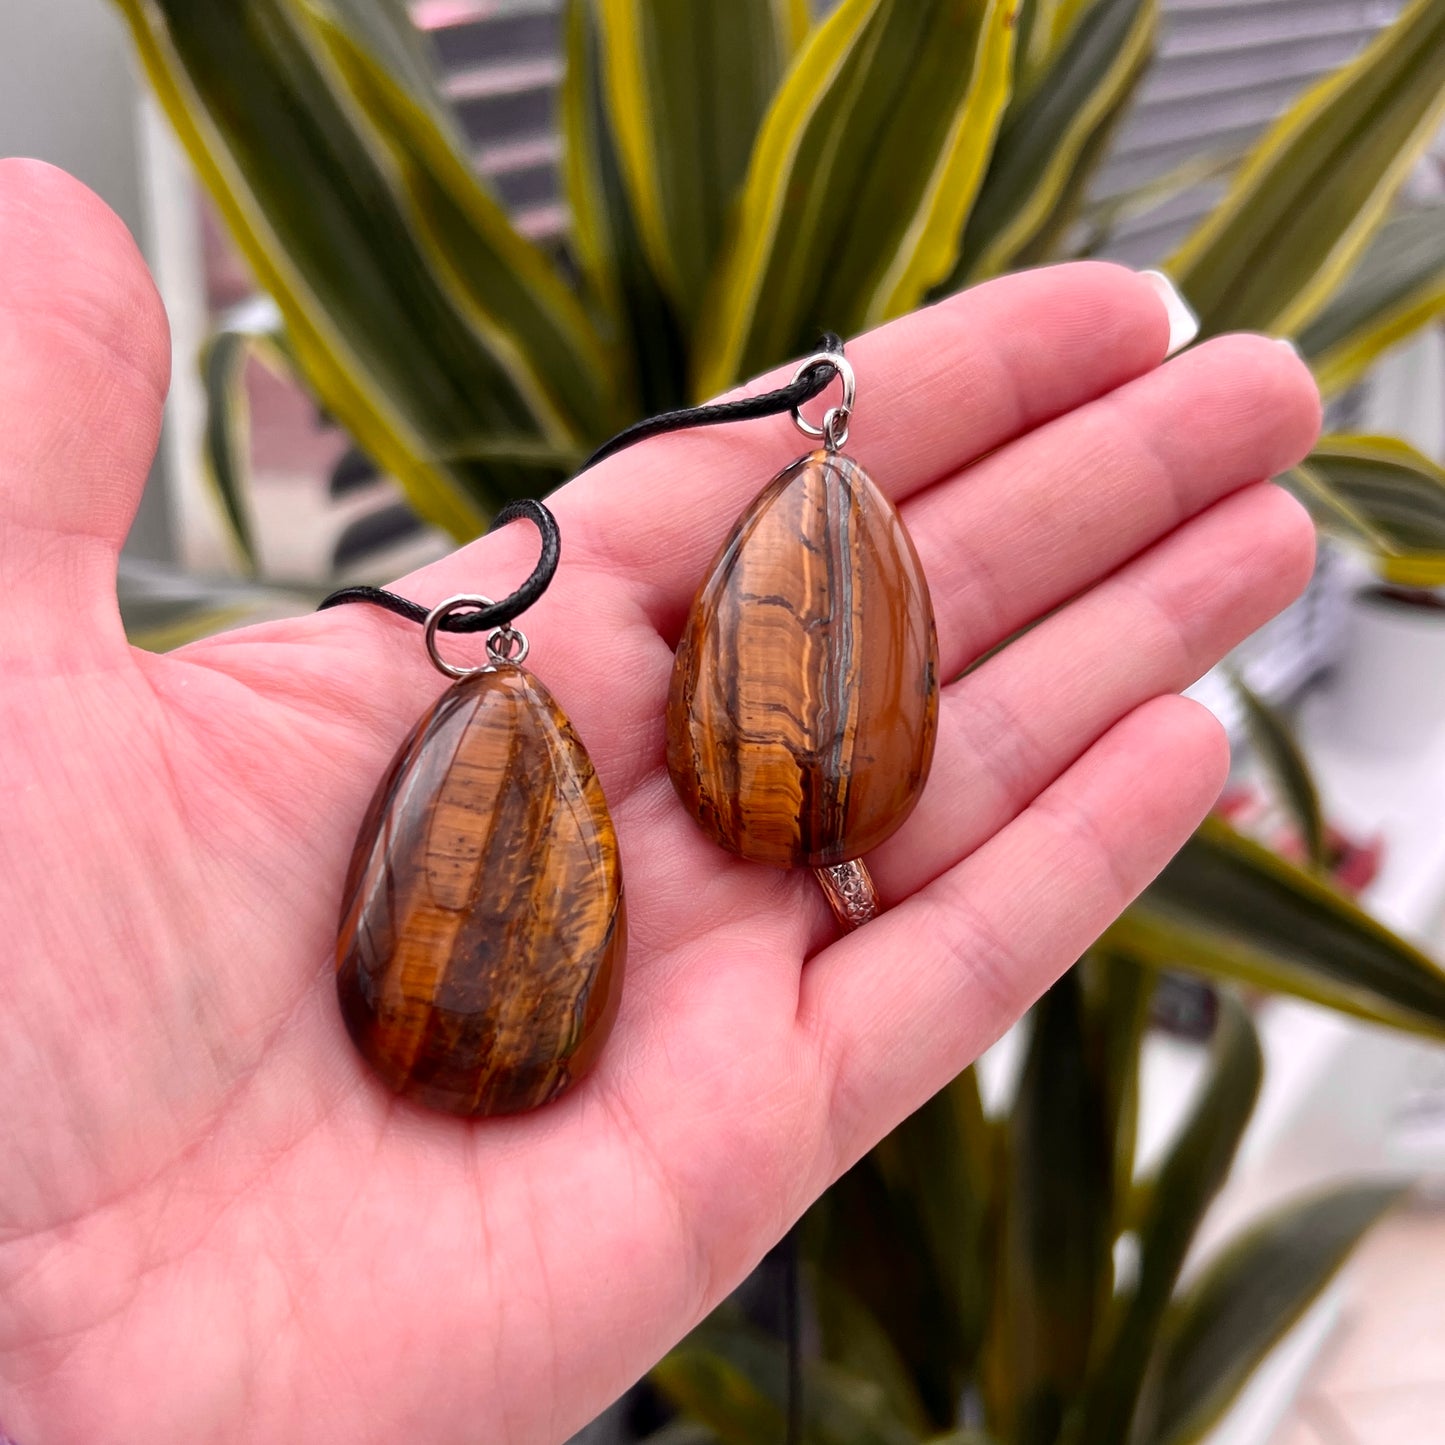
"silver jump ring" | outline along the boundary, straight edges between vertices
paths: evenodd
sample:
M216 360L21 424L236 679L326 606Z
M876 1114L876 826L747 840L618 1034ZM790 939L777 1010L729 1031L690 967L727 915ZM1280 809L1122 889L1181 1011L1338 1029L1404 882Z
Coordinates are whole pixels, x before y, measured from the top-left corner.
M508 624L497 629L487 636L487 652L494 662L520 666L527 658L530 648L529 640L522 631Z
M440 654L437 647L437 632L441 623L455 611L479 609L493 604L493 599L478 595L460 594L444 600L431 610L425 621L424 633L427 652L432 664L445 675L455 680L462 680L488 670L492 663L469 667L458 667L446 661ZM491 657L491 639L497 634L493 633L488 635L488 652Z
M810 370L819 365L829 366L842 382L843 394L841 404L828 408L821 426L814 425L803 416L799 407L792 407L792 418L798 429L811 438L823 441L828 450L839 451L848 441L850 419L856 402L856 374L844 354L831 352L817 352L803 361L791 379L794 385Z

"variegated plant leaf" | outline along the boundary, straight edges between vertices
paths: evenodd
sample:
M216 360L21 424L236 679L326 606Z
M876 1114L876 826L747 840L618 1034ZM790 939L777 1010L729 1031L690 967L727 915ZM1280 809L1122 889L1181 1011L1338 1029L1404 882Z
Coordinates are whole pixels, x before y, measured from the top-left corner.
M1299 331L1319 314L1361 256L1408 173L1445 118L1445 0L1411 0L1398 19L1355 60L1316 84L1269 129L1237 176L1227 196L1165 265L1199 316L1203 335L1235 329L1256 329L1283 336Z
M1163 1445L1195 1445L1216 1424L1269 1353L1333 1279L1362 1238L1404 1194L1398 1184L1348 1185L1278 1210L1252 1226L1209 1263L1171 1308L1160 1345L1159 1377L1153 1393L1149 1437Z
M1153 968L1173 968L1297 997L1381 1023L1435 1037L1445 1037L1445 973L1433 960L1386 928L1322 878L1289 863L1214 817L1200 828L1145 893L1106 934L1107 946Z
M1245 1008L1231 997L1224 995L1204 1088L1192 1106L1182 1131L1145 1194L1138 1225L1139 1265L1137 1280L1117 1299L1107 1341L1087 1390L1081 1393L1071 1441L1075 1445L1119 1445L1131 1439L1131 1429L1149 1374L1152 1350L1186 1257L1205 1210L1222 1187L1255 1104L1264 1066L1257 1036Z
M365 133L389 163L402 212L425 263L492 352L502 360L547 438L558 443L605 436L620 420L606 352L575 295L546 256L515 231L499 202L480 184L468 159L407 92L345 28L316 10L313 31L366 118Z
M252 579L198 577L169 566L123 555L118 566L117 591L121 619L131 645L153 652L165 652L243 624L291 616L314 609L322 592L274 585Z
M1111 1294L1115 1163L1106 1059L1093 1047L1083 975L1076 969L1064 975L1031 1011L1028 1051L1013 1107L1003 1131L999 1180L995 1304L987 1340L986 1426L999 1439L1031 1442L1057 1439L1069 1409L1085 1382L1096 1347L1096 1332Z
M1067 44L1073 44L1073 30L1094 0L1022 0L1017 19L1018 40L1015 66L1017 91L1025 94L1044 82L1050 67Z
M912 1373L913 1395L940 1428L954 1420L957 1398L972 1374L986 1322L993 1253L990 1222L994 1209L994 1128L984 1118L976 1073L969 1069L927 1102L858 1163L808 1212L803 1234L809 1260L819 1278L837 1284L874 1320ZM840 1364L851 1351L841 1347L836 1319L823 1322L826 1357ZM914 1418L903 1403L894 1404L902 1419Z
M745 177L758 129L793 52L798 18L793 0L731 0L723 7L710 0L597 0L609 128L615 137L636 222L653 271L661 279L675 311L690 324L696 317L737 193Z
M286 344L275 309L268 306L247 308L232 314L208 340L200 357L200 369L208 406L203 444L203 470L214 489L232 544L252 575L258 567L252 510L250 453L251 442L246 370L253 355L279 373L289 373Z
M1299 831L1311 866L1319 872L1327 867L1325 823L1317 786L1294 732L1278 709L1258 695L1239 675L1233 675L1230 683L1243 705L1249 738L1261 764L1285 808Z
M655 1367L650 1378L677 1407L713 1431L723 1445L757 1445L763 1441L784 1438L788 1375L783 1344L720 1312L700 1326ZM821 1362L810 1362L803 1373L803 1439L807 1445L918 1445L919 1437L893 1414L880 1387Z
M299 368L326 409L406 492L421 515L459 536L475 535L500 499L551 480L503 466L445 459L462 444L482 436L569 444L597 440L611 428L610 378L574 360L603 354L599 337L551 265L513 230L458 157L432 106L383 68L345 25L345 13L317 0L254 0L244 7L182 4L180 0L118 0L156 92L259 280L279 305ZM361 96L339 63L326 27L344 32L386 83ZM463 274L484 275L485 317L460 285ZM457 227L467 227L467 263L459 264ZM555 376L557 357L571 355L571 375ZM367 102L382 98L386 116L367 115Z
M1290 474L1291 487L1325 528L1364 548L1384 580L1413 589L1445 586L1445 469L1410 445L1394 437L1364 435L1328 435L1320 439L1311 455Z
M1015 0L844 0L806 43L768 112L753 155L732 244L714 281L698 336L694 390L714 395L738 378L806 349L822 328L847 333L908 310L950 274L956 262L964 221L980 184L1009 92Z
M1445 204L1400 208L1383 224L1355 268L1296 339L1324 394L1333 395L1358 380L1384 352L1445 312Z
M1035 88L1016 95L1007 109L985 179L968 218L959 263L944 291L1009 270L1041 233L1057 236L1066 226L1092 170L1084 158L1099 159L1092 139L1107 131L1135 90L1152 55L1158 17L1158 0L1095 0L1083 12L1065 47L1057 51Z
M560 94L560 118L563 141L563 179L573 218L571 244L591 300L602 311L603 327L624 385L626 405L635 416L652 415L684 406L687 399L687 363L682 328L647 255L623 174L615 136L604 99L597 0L569 0L565 22L566 67Z

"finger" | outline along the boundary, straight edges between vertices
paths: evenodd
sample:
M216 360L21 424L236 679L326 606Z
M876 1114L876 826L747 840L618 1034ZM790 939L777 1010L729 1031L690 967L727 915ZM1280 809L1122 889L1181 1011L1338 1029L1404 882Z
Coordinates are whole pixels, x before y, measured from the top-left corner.
M943 692L938 749L930 778L916 811L897 835L868 859L884 899L903 899L966 856L1010 821L1120 719L1153 697L1183 690L1303 591L1312 570L1315 531L1306 513L1287 493L1267 482L1236 493L1177 531Z
M859 375L859 395L849 450L889 494L900 500L983 453L1159 365L1169 345L1169 312L1151 279L1112 264L1078 263L1000 278L894 322L850 343L848 353ZM682 432L646 442L584 474L555 497L570 552L629 578L665 635L676 629L707 565L740 511L783 466L810 448L786 416L744 425ZM792 369L783 367L747 389L770 389L790 379Z
M64 173L37 161L0 160L0 572L7 580L8 623L0 640L11 658L20 650L49 651L62 633L70 651L120 639L114 593L114 559L130 525L154 453L171 360L164 311L138 251L124 225L93 193Z
M846 1167L999 1037L1058 975L1078 958L1177 851L1216 799L1228 769L1228 741L1208 711L1184 698L1151 701L1120 722L1002 832L905 903L831 947L804 970L799 1003L798 1031L815 1058L838 1170Z
M1054 608L1229 492L1285 470L1306 454L1319 433L1319 397L1309 370L1291 350L1263 337L1240 335L1214 340L1030 433L908 501L902 509L930 582L939 632L943 676L948 677L1029 622Z

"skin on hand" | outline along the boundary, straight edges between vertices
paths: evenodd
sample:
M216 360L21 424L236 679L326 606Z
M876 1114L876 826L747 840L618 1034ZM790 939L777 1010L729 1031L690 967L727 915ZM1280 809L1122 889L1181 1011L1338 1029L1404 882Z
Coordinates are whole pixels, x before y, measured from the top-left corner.
M849 449L903 508L934 592L945 676L1066 601L1028 636L943 691L938 758L919 810L870 861L889 912L841 941L813 879L739 863L708 843L677 804L664 768L663 714L673 647L697 581L735 515L801 446L787 419L661 438L607 462L555 496L565 547L556 584L527 618L534 668L586 740L613 807L628 880L632 949L619 1024L595 1075L566 1099L529 1117L464 1124L389 1098L345 1039L330 981L338 892L361 814L398 741L442 687L411 624L355 607L234 632L161 657L129 650L115 609L114 564L155 447L170 357L161 305L122 224L76 182L35 162L2 162L0 170L0 923L6 1025L0 1047L0 1422L26 1445L133 1445L137 1441L538 1445L563 1439L609 1402L724 1296L828 1182L996 1039L1155 874L1212 804L1227 768L1226 741L1208 713L1174 695L1302 590L1312 565L1313 531L1293 500L1262 481L1305 454L1319 425L1315 388L1299 359L1263 338L1222 337L1163 364L1169 322L1155 287L1126 269L1089 262L989 283L851 343L861 394ZM534 532L512 526L395 585L418 601L513 587L533 563Z

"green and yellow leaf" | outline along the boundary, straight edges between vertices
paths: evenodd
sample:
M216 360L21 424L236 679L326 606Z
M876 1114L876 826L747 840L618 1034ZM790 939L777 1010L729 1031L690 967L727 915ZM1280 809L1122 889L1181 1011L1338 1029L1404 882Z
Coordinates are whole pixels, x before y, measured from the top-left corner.
M923 1254L957 1324L948 1334L948 1345L959 1367L965 1368L978 1348L984 1325L984 1287L988 1253L987 1218L991 1203L992 1146L975 1073L968 1069L930 1099L874 1148L870 1160L900 1211L909 1210L915 1221Z
M1080 165L1087 155L1095 164L1100 157L1091 140L1108 129L1135 90L1152 55L1158 19L1158 0L1094 0L1034 88L1015 96L1006 113L984 181L968 218L959 264L944 291L1009 270L1041 232L1056 234L1067 225L1094 165Z
M1125 223L1145 216L1173 198L1193 188L1221 180L1238 167L1242 152L1227 148L1190 156L1164 173L1116 194L1084 202L1079 209L1078 217L1084 233L1077 246L1076 255L1095 256L1106 247Z
M440 87L435 62L425 38L410 14L406 0L326 0L329 12L383 66L454 140L461 141L463 133Z
M1015 67L1017 92L1026 93L1045 81L1050 66L1056 59L1065 41L1073 42L1072 30L1094 0L1021 0L1016 25L1018 36Z
M1070 257L1084 255L1081 245L1089 241L1089 233L1074 235L1075 223L1080 220L1085 206L1088 184L1108 155L1119 129L1132 106L1133 91L1128 89L1119 99L1084 142L1073 172L1037 229L1012 259L1012 270L1047 264Z
M885 1328L850 1290L833 1276L813 1271L808 1295L818 1324L824 1358L849 1375L874 1383L881 1391L889 1409L906 1426L920 1435L928 1433L932 1425L917 1388L910 1364L899 1352Z
M911 308L953 271L967 214L983 175L1009 93L1015 0L845 0L811 35L782 85L762 126L744 189L734 239L711 289L699 336L695 392L711 396L740 377L808 349L821 329L851 332Z
M697 1422L679 1419L645 1437L644 1445L722 1445L716 1433Z
M1311 771L1295 736L1283 716L1249 687L1242 677L1236 675L1230 680L1243 705L1250 741L1278 796L1301 834L1311 866L1322 871L1327 865L1324 819L1318 792Z
M251 357L267 344L264 338L251 330L227 329L214 333L204 347L199 364L208 405L203 446L203 469L214 490L231 541L247 570L254 575L258 565L251 508L250 461L251 440L246 371Z
M1317 316L1359 260L1406 176L1445 120L1445 0L1412 0L1397 20L1354 61L1317 83L1270 128L1238 175L1228 195L1165 265L1200 317L1203 335L1243 328L1285 335L1298 332Z
M646 251L677 312L690 322L696 315L738 190L743 181L760 124L795 47L799 18L794 0L730 0L724 7L713 0L598 0L609 122L618 144L628 189Z
M558 301L559 279L528 301L513 296L496 303L496 329L481 325L458 291L459 268L445 263L458 247L433 226L471 221L485 204L458 198L455 171L436 171L444 131L427 105L402 83L380 88L396 116L416 121L413 135L381 134L341 69L317 16L340 17L305 0L256 0L244 7L188 5L176 0L119 0L152 84L259 281L277 302L300 370L323 405L383 470L396 477L421 515L462 538L479 532L491 507L533 481L501 466L444 460L462 443L487 435L558 441L556 433L596 431L606 402L583 397L579 387L607 385L605 377L568 381L578 414L559 418L535 356L555 357L566 342L577 356L596 355L600 344L579 312ZM545 262L495 228L478 238L475 265L530 276Z
M566 68L560 94L560 120L563 139L563 181L573 217L572 245L587 291L601 310L619 373L626 379L625 392L631 418L681 408L687 401L687 363L680 325L645 252L605 102L596 0L570 0L565 20Z
M302 589L280 587L250 579L198 577L158 564L122 556L116 585L121 618L129 643L146 651L166 652L242 624L290 616L313 609L321 596Z
M1021 1081L1005 1134L999 1204L1000 1243L996 1268L1002 1271L988 1341L990 1356L986 1422L990 1432L1005 1440L1030 1442L1056 1439L1071 1404L1084 1383L1095 1346L1095 1331L1112 1287L1115 1158L1103 1057L1091 1045L1082 974L1076 969L1063 976L1032 1010L1030 1040Z
M1213 817L1200 828L1144 895L1105 936L1109 947L1153 968L1176 968L1296 997L1376 1022L1432 1036L1445 1036L1445 974L1433 960L1388 930L1324 880L1283 860Z
M1298 345L1310 364L1323 393L1330 396L1357 381L1384 352L1445 313L1445 205L1400 209L1385 222L1352 272L1317 315L1298 335Z
M993 1131L984 1119L976 1075L969 1069L907 1119L840 1180L808 1214L804 1231L806 1251L820 1278L837 1282L866 1310L910 1368L920 1405L939 1426L949 1423L975 1363L986 1321L992 1256L990 1223L993 1200ZM843 1363L842 1339L825 1321L824 1339L831 1359Z
M1392 437L1365 435L1331 435L1323 437L1309 457L1290 474L1294 489L1323 527L1367 549L1378 572L1392 584L1415 588L1445 587L1445 469L1405 442Z
M680 1410L712 1430L724 1445L751 1445L784 1438L787 1394L786 1356L782 1344L749 1326L717 1314L692 1333L654 1368L651 1379ZM802 1394L804 1438L808 1445L918 1445L919 1437L891 1413L880 1386L819 1362L807 1363Z
M1140 1098L1140 1056L1157 976L1130 959L1112 954L1105 947L1098 947L1077 966L1084 991L1086 1040L1092 1074L1098 1079L1103 1111L1105 1137L1112 1141L1113 1175L1110 1191L1115 1232L1124 1227L1129 1212L1137 1145Z
M813 21L809 0L779 0L782 10L782 21L788 55L790 59L803 45L812 27Z
M643 1445L723 1445L716 1433L697 1422L684 1419L679 1419L646 1436Z
M1014 98L1029 90L1038 76L1043 73L1052 55L1052 26L1057 0L1019 0L1015 21Z
M402 210L425 262L524 395L546 438L558 442L601 438L622 422L610 385L612 361L572 290L545 256L515 230L502 207L480 184L467 158L415 100L342 27L313 10L315 35L348 87L376 154L388 160Z
M1116 1445L1127 1440L1148 1376L1152 1351L1181 1270L1204 1213L1224 1183L1253 1110L1264 1068L1259 1042L1246 1010L1233 997L1223 996L1205 1084L1181 1132L1144 1197L1139 1224L1139 1268L1137 1282L1120 1297L1096 1375L1080 1403L1073 1440L1079 1445Z
M1302 1203L1293 1203L1252 1227L1212 1261L1171 1309L1165 1329L1150 1438L1164 1445L1194 1445L1214 1426L1267 1355L1323 1291L1370 1228L1402 1197L1403 1189L1386 1183L1345 1187Z

